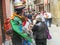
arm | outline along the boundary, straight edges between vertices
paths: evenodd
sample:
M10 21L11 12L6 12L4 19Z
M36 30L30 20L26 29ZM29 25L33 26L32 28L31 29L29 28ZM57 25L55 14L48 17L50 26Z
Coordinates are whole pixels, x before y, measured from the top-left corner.
M34 25L32 28L33 33L34 32L38 30L38 26Z

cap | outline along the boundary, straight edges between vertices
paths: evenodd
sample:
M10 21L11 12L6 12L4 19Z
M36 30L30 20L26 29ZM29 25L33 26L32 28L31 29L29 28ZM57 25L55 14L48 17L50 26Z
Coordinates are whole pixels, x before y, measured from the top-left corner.
M24 7L23 1L19 0L14 0L14 7L16 8L20 8Z

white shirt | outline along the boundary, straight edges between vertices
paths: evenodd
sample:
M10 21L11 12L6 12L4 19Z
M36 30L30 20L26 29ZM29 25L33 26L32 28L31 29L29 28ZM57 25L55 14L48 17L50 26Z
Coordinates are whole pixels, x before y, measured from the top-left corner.
M43 14L40 14L40 18L41 16L43 23L45 20L45 18Z
M36 20L33 20L33 25L37 24L36 23Z
M45 13L44 14L45 19L46 17L46 13L48 16L48 18L52 18L51 13L47 12Z
M48 18L52 18L51 13L47 12Z
M27 21L24 27L27 29L28 29L30 23Z

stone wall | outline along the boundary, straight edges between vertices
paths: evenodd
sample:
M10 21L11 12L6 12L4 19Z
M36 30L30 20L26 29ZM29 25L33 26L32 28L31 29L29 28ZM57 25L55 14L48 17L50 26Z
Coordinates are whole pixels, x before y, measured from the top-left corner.
M55 24L60 25L60 0L51 0L50 3L50 11L52 14L53 21L51 21Z
M58 20L58 25L60 25L60 0L58 0L58 5L57 3L58 8L58 12L57 10L58 13L57 20L58 18L57 22Z

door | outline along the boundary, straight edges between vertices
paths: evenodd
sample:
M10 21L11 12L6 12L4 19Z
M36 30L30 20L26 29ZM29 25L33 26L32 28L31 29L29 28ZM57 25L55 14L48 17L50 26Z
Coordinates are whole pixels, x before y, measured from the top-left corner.
M1 28L2 24L1 26L2 21L1 23L2 19L2 5L1 0L0 1L0 45L2 45L2 32Z
M0 45L2 45L2 41L3 43L5 38L4 33L4 27L3 23L4 25L3 16L2 5L2 0L0 0Z

